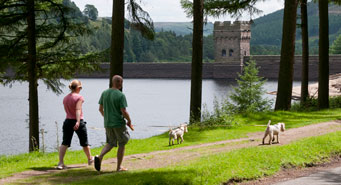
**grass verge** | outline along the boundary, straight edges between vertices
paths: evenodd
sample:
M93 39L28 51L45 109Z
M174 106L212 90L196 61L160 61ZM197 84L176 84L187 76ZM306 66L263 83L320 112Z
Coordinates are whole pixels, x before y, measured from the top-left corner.
M24 183L29 183L36 182L50 184L57 184L61 183L74 184L147 184L151 185L155 184L220 184L224 182L239 182L247 180L253 180L265 176L273 175L282 168L303 167L310 166L321 163L328 162L331 156L341 155L341 132L336 132L322 136L307 138L288 145L280 146L260 146L240 149L224 153L214 154L173 166L163 168L146 170L140 170L121 173L104 173L100 175L92 169L84 169L67 171L57 174L50 174L44 177L40 176L25 180Z
M181 145L168 146L168 133L145 139L141 139L131 140L126 147L126 155L156 151L161 150L165 150L192 145L244 137L251 132L263 131L266 128L260 127L255 127L252 125L265 125L270 118L273 123L280 122L286 122L286 128L293 128L315 123L341 119L341 109L332 109L328 110L309 112L289 112L283 111L273 112L242 115L238 115L236 118L240 126L231 128L224 127L208 128L191 127L185 137L185 142ZM22 171L29 170L35 170L52 168L58 163L58 154L57 152L45 154L35 152L37 153L24 154L0 157L0 179ZM82 151L68 151L65 158L65 164L71 164L86 163L87 161ZM116 148L106 156L107 158L116 157ZM99 154L102 147L91 149L92 154Z

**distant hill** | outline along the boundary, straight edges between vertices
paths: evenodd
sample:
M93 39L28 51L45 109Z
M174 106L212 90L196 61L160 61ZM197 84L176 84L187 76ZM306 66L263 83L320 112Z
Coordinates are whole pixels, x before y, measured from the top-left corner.
M283 8L273 13L255 19L251 29L252 30L251 45L251 54L279 54L280 50L282 36ZM318 19L319 21L318 12L318 3L309 2L308 5L309 32L310 46L311 53L317 53L318 49ZM335 40L337 36L341 34L341 6L331 4L329 7L329 20L330 44ZM179 35L184 35L192 33L192 23L188 22L154 22L156 32L165 31L172 31ZM297 43L296 47L297 53L300 53L301 47L301 31L298 26L296 36ZM204 31L205 36L209 35L213 33L213 25L215 24L210 22L205 26ZM300 9L298 9L298 15L300 15ZM300 22L298 19L298 25Z
M190 62L192 49L192 35L192 22L154 22L156 32L154 41L150 41L145 39L137 32L130 28L130 23L126 19L125 24L125 33L124 58L126 62ZM251 55L279 55L281 47L282 29L283 9L256 19L252 25L251 48ZM93 34L77 38L80 50L84 53L95 52L105 50L108 59L109 57L109 49L111 41L111 17L101 18L95 21L89 20L87 24L93 30ZM318 4L308 3L310 46L310 54L318 54ZM341 32L341 6L330 5L329 10L330 14L329 18L330 38L331 44ZM206 63L214 61L214 40L212 35L214 23L208 22L204 29L204 52L203 56ZM296 54L301 54L301 38L300 29L298 26L296 37ZM83 19L84 17L78 8L76 12L79 19Z
M193 26L191 22L154 22L155 31L157 32L166 31L170 31L174 32L178 35L187 35L192 33L192 28ZM204 37L213 33L213 23L209 22L204 26Z
M283 9L267 15L254 20L254 24L252 26L252 37L251 44L255 44L257 45L261 44L272 45L279 45L281 41L282 31L283 14L284 10ZM341 6L333 5L329 5L329 29L331 40L335 38L335 34L340 34L341 22ZM308 14L309 34L310 38L318 36L318 19L319 21L318 12L318 5L315 3L308 3ZM299 41L300 37L300 27L297 30L297 38ZM298 8L298 15L300 15L300 11Z
M263 48L265 52L270 52L274 53L279 54L280 50L282 35L282 28L283 16L284 11L283 9L267 15L254 20L254 24L252 26L251 49L251 54L266 54L261 52ZM318 4L310 2L312 3L308 3L308 25L310 54L318 54L318 41L319 27ZM341 33L341 6L331 4L329 7L329 34L330 45ZM301 30L298 25L296 33L296 54L301 54ZM300 9L298 9L298 16L300 16ZM300 24L300 20L298 20L298 24Z

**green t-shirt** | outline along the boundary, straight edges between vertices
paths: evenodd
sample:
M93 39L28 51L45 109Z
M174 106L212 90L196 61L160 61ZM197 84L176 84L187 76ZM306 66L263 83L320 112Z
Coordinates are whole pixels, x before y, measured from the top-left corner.
M121 127L126 124L126 123L122 114L121 109L121 108L125 108L127 107L127 103L125 95L119 90L110 88L106 90L102 93L102 94L99 101L99 104L103 106L104 110L104 127L107 128L114 128Z

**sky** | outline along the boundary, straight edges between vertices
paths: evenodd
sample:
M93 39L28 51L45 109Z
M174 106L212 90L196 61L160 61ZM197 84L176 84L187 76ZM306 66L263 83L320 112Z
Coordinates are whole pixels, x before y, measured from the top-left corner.
M192 18L187 18L186 15L180 5L180 0L141 0L141 5L145 11L147 11L154 22L190 22ZM95 6L98 10L99 14L99 17L111 17L112 13L112 4L113 0L71 0L79 7L82 12L86 4L90 4ZM264 2L260 2L255 6L259 9L263 11L263 13L257 16L253 17L253 19L273 12L283 8L284 6L284 0L265 0ZM215 19L209 17L208 20L209 22L220 21L235 21L228 16L226 17L222 17ZM249 20L250 16L246 14L239 20Z

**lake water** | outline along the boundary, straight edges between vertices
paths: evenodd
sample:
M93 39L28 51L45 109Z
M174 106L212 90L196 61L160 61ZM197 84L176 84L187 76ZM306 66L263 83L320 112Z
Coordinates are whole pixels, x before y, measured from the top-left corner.
M136 139L149 137L163 133L169 129L189 120L190 88L190 80L178 79L125 79L123 84L124 88L123 90L127 98L128 105L127 109L135 126L135 131L130 132L132 138ZM12 88L0 86L0 141L0 155L16 154L28 152L28 83L15 83ZM40 81L39 88L39 106L40 128L45 129L44 140L46 151L56 151L58 137L60 144L62 139L62 125L65 118L65 114L62 103L63 97L70 92L67 87L62 88L64 93L58 96L45 88L47 87ZM103 119L98 110L98 100L103 90L107 89L108 85L108 79L81 79L83 86L81 93L84 97L85 101L83 107L84 119L87 123L89 137L89 141L92 147L97 147L103 145L105 141L105 131L103 125ZM206 104L208 110L212 110L214 97L221 99L230 93L232 82L225 80L203 80L202 91L202 102ZM268 91L275 91L277 88L277 82L271 81L265 84L264 88ZM71 145L71 150L81 149L77 136L75 134ZM272 100L276 96L267 95ZM64 84L70 83L63 80ZM42 145L42 139L40 141Z

